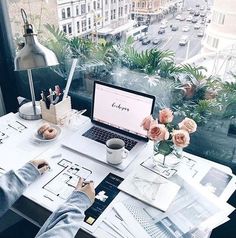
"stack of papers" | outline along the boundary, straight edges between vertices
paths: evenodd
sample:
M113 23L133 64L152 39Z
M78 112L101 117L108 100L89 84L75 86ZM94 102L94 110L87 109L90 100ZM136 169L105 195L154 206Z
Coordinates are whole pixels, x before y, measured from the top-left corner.
M151 172L145 168L139 166L137 170L129 175L119 186L118 188L123 191L136 198L150 205L163 211L167 210L171 203L175 198L180 188L180 186L163 177L158 174Z

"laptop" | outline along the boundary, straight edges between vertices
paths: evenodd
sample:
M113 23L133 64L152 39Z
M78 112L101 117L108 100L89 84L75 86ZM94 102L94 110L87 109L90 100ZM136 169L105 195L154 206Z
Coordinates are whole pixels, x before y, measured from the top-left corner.
M154 96L112 85L99 81L95 81L94 84L91 121L82 125L84 126L80 128L73 135L62 142L62 145L73 150L83 154L91 158L107 163L106 158L106 148L105 144L108 139L113 138L120 138L124 140L126 149L129 151L128 157L119 165L111 165L121 170L125 169L145 147L148 141L147 132L140 126L143 119L148 115L152 114L154 106L155 98Z

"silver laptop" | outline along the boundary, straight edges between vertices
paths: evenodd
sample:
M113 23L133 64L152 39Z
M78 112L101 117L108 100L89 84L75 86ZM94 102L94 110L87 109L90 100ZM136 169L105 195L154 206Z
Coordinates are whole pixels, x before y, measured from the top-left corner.
M152 114L154 105L155 98L154 96L130 90L98 81L94 81L94 85L91 122L87 123L69 138L62 142L62 145L85 155L94 159L107 163L106 158L106 149L105 142L111 138L122 138L125 142L125 146L129 151L129 155L120 165L111 165L123 171L144 148L148 140L147 133L140 125L143 119L148 115Z

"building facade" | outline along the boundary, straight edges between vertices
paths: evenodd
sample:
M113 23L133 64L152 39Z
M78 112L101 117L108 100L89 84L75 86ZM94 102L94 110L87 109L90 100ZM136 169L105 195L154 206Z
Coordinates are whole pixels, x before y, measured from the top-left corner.
M111 35L112 36L116 36L130 27L130 24L132 28L132 24L129 20L130 7L129 0L57 0L58 6L59 28L65 32L69 36L90 36L94 37Z
M214 52L220 51L220 50L231 47L234 44L236 44L236 23L235 25L236 19L236 1L228 0L215 0L213 5L212 12L212 18L210 23L207 27L205 33L205 35L202 41L202 45L203 45L202 51L203 53Z
M133 0L132 3L131 14L131 18L137 21L139 25L145 24L147 25L151 23L153 21L162 19L164 16L170 12L172 12L176 11L178 6L179 2L183 2L180 0Z

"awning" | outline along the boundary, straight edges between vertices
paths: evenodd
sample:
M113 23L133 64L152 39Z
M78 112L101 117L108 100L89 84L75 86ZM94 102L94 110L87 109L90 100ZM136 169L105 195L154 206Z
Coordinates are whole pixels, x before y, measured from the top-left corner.
M123 25L120 25L122 26L116 28L109 33L111 35L115 35L126 30L127 30L135 25L136 22L134 21L129 21L129 22Z

